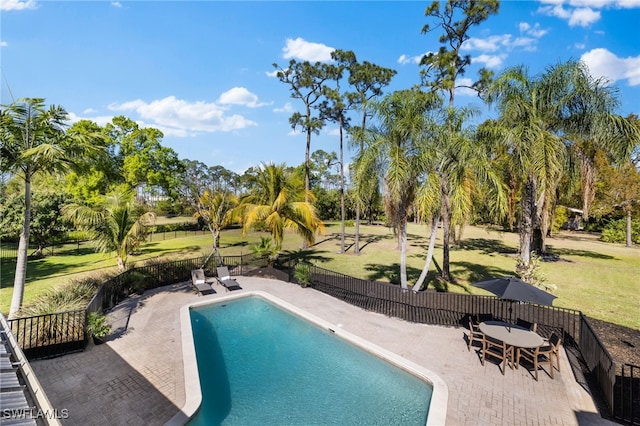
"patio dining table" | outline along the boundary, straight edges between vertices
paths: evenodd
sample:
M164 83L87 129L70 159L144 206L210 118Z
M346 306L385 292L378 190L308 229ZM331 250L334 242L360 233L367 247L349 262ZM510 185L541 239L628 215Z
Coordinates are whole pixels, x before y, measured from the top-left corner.
M544 339L537 333L520 326L500 321L487 321L479 324L480 331L491 338L504 342L505 344L514 348L535 348L543 345ZM517 366L517 356L512 349L509 354L516 359L512 359L512 363Z

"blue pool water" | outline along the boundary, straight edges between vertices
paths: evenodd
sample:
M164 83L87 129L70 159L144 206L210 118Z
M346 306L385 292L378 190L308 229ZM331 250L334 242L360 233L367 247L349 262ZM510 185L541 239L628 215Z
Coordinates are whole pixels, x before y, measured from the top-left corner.
M202 394L202 405L188 425L425 425L433 387L424 381L385 361L290 313L259 297L244 297L233 301L191 308L190 314Z

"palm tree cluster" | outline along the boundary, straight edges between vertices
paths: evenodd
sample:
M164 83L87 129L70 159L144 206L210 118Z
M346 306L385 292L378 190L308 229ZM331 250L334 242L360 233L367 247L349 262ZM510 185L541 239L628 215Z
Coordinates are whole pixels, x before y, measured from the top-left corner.
M339 186L341 236L340 253L345 253L346 196L355 222L354 254L360 252L359 229L361 214L369 216L382 203L386 219L398 236L401 288L410 288L406 271L407 223L411 219L432 225L423 271L412 289L421 290L432 262L439 223L443 229L440 279L452 281L449 256L452 243L462 239L465 224L476 221L503 225L520 233L520 264L526 271L533 253L544 254L556 211L561 204L581 207L585 219L623 209L630 230L632 216L638 212L638 150L640 146L640 121L634 116L624 118L617 115L618 91L604 79L593 78L584 64L574 60L552 66L533 76L525 66L512 67L496 76L483 68L476 83L462 85L462 78L472 58L460 55L470 29L499 12L498 0L431 2L424 15L435 24L423 26L424 35L441 29L440 49L421 58L420 85L383 95L396 71L357 59L352 51L334 50L330 64L290 61L286 69L274 64L277 76L303 108L290 116L290 125L306 134L305 160L301 167L290 168L283 164L261 164L238 175L221 167L178 158L174 151L161 145L162 133L154 128L141 128L127 117L115 117L104 128L85 119L66 128L67 114L59 105L46 108L43 99L21 99L0 110L0 172L21 183L12 185L12 190L25 198L10 316L15 314L22 303L32 211L32 185L66 192L64 214L75 226L89 233L102 251L115 252L120 269L126 267L127 256L144 238L145 226L154 223L150 204L142 207L135 202L140 190L162 196L155 207L193 214L212 234L212 254L218 251L221 230L232 224L270 232L277 253L287 231L298 233L309 247L324 227L317 207L311 174L338 165L338 176L323 180ZM474 89L497 116L476 126L470 125L480 111L455 104L457 88ZM310 152L311 139L329 121L339 128L339 153ZM355 154L347 170L343 149L345 135ZM7 207L7 187L3 181L0 203Z

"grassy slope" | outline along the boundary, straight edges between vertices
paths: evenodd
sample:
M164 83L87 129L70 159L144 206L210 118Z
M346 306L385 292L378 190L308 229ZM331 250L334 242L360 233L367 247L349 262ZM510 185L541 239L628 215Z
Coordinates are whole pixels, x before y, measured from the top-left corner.
M567 233L548 240L552 252L560 256L561 261L542 263L541 272L548 282L557 285L555 305L580 310L592 317L638 329L640 325L637 296L640 292L640 248L631 248L598 242L595 236ZM390 280L399 271L399 254L394 237L389 229L381 226L361 226L361 256L352 255L353 237L347 238L348 254L339 255L339 226L334 224L329 226L308 254L319 266L351 275L374 280ZM469 226L465 231L463 243L451 251L451 271L458 282L448 286L447 291L477 294L483 293L468 284L483 278L512 274L515 266L518 241L517 234L495 232ZM66 256L57 256L30 262L25 297L25 303L45 289L68 281L70 277L100 267L113 267L116 260L89 252L77 256L73 250ZM212 237L206 235L152 242L144 245L140 254L129 259L132 264L155 256L188 257L201 256L209 252ZM409 228L410 246L408 256L409 283L415 282L423 266L428 240L426 227L411 224ZM239 229L223 231L221 241L223 254L233 255L250 252L250 245L259 241L259 234L253 233L243 237ZM13 272L12 265L5 265L0 272L0 309L7 313L10 300ZM298 251L301 241L296 235L286 235L283 250ZM441 285L435 278L435 270L432 264L429 280L430 288ZM436 246L436 261L441 262L442 254L439 240ZM353 228L347 228L347 233L353 233Z

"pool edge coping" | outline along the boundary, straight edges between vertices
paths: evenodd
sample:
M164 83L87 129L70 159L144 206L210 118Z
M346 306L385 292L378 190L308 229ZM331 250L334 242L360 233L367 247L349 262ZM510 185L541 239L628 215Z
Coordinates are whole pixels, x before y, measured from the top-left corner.
M181 307L180 312L185 392L185 402L180 411L167 422L165 426L180 426L186 424L197 411L202 403L202 397L194 343L192 333L190 310L195 307L220 303L241 298L255 296L265 299L307 320L324 329L331 331L339 337L361 348L430 384L433 387L426 426L437 425L445 425L448 402L448 386L437 374L430 370L343 329L340 325L336 325L300 308L265 291L247 291L218 298L192 302Z

